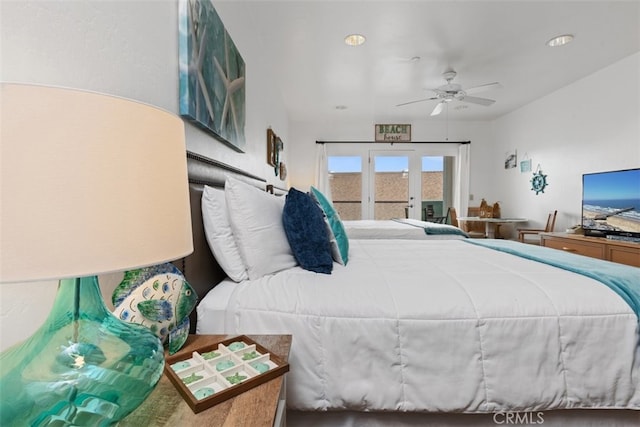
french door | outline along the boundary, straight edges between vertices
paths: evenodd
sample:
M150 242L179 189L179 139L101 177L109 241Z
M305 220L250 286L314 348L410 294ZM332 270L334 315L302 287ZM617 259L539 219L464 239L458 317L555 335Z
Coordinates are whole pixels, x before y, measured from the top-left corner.
M393 151L371 150L369 154L369 176L367 202L368 211L366 217L378 220L386 220L394 218L409 218L415 216L414 209L417 198L416 187L415 166L412 161L414 156L412 151Z
M461 185L454 178L456 167L456 152L450 148L437 150L421 148L365 149L360 146L354 145L345 147L332 147L332 152L327 153L328 167L328 179L333 203L342 218L346 220L404 218L428 220L446 217L447 208L454 205L455 189Z

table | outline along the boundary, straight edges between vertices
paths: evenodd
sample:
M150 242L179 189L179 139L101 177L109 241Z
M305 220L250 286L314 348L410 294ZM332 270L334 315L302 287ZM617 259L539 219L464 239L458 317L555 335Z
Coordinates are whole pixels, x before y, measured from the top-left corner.
M464 222L468 221L477 222L481 222L485 223L485 236L492 238L501 238L498 231L491 230L502 224L513 223L525 223L529 220L525 218L496 218L480 217L476 216L474 217L459 217L457 218L459 222Z
M269 427L284 425L285 410L284 399L284 374L197 414L194 413L165 374L163 374L157 386L147 399L133 412L119 423L119 427L188 426L235 426L244 425ZM291 335L245 335L267 349L287 362L292 339ZM177 354L189 353L202 346L230 338L235 335L190 335L184 346Z

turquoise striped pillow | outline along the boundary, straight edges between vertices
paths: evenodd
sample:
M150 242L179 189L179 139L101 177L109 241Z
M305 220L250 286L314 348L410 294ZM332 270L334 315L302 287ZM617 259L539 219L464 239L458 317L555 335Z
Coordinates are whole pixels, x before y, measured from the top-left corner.
M332 251L332 255L334 260L342 265L346 265L348 261L349 243L346 231L338 213L333 206L330 200L328 200L324 194L314 187L312 186L310 190L311 195L321 208L325 215L325 221L330 232L330 240Z

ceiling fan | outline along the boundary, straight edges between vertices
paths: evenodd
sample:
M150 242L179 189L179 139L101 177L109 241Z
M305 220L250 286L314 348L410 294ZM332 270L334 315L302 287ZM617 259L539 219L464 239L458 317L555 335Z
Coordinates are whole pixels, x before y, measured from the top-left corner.
M435 92L435 96L428 98L421 99L398 104L395 106L402 106L410 104L432 100L439 100L438 104L434 108L430 115L433 116L440 114L443 110L446 104L454 100L486 106L492 105L496 101L491 99L472 96L468 95L502 87L500 83L496 82L477 86L467 89L463 89L460 84L452 83L457 74L454 70L448 70L442 74L447 83L437 88L428 90Z

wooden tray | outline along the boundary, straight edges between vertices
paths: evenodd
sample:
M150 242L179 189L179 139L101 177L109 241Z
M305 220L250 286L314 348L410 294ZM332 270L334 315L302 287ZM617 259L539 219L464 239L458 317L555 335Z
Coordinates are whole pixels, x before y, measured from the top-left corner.
M194 412L197 413L281 375L289 371L289 365L276 355L270 353L267 349L244 335L241 335L201 347L192 353L190 357L184 354L167 356L165 366L165 373Z

